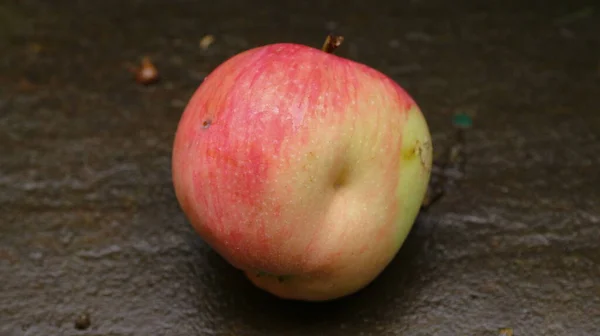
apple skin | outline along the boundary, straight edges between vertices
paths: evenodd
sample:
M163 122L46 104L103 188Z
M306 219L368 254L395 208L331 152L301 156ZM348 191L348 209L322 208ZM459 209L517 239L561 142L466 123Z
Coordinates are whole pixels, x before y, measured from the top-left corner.
M311 47L289 43L278 43L247 50L223 62L207 77L192 96L182 115L175 135L172 158L172 176L177 200L191 224L202 238L228 262L245 273L256 286L281 298L308 301L332 300L357 292L373 281L387 266L399 250L412 226L426 192L431 170L432 148L428 125L416 103L400 86L383 74L367 66Z

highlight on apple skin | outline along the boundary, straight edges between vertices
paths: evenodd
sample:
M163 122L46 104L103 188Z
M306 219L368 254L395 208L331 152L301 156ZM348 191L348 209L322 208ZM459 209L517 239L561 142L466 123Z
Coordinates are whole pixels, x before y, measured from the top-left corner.
M415 220L426 192L431 170L432 146L427 122L414 100L395 82L377 70L351 60L307 46L290 43L278 43L255 48L239 53L218 66L204 81L192 96L181 117L174 139L172 158L172 178L177 199L188 220L202 238L230 264L243 271L254 285L281 298L308 301L332 300L355 293L369 284L385 269L401 247Z

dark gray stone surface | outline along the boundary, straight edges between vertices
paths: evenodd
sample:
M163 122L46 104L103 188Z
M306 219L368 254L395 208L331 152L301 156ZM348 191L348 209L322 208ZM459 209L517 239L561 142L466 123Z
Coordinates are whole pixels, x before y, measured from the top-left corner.
M515 335L600 335L600 7L592 1L431 1L240 1L75 1L3 0L0 9L0 335L498 335L500 327L513 328ZM183 106L204 76L227 57L252 46L283 41L304 43L319 47L331 27L347 37L338 53L378 68L405 86L420 104L429 121L438 153L452 142L451 115L460 110L474 115L474 125L467 135L467 173L448 195L421 217L397 258L375 283L352 297L325 304L282 302L256 289L208 248L191 229L175 201L170 178L171 141ZM127 62L138 62L143 55L151 55L162 75L162 82L148 88L136 84L127 70ZM215 34L216 42L204 52L197 42L205 34Z

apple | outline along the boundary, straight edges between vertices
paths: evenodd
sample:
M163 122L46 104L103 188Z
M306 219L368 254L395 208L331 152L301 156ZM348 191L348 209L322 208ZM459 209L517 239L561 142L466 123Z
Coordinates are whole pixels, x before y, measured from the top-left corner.
M173 144L172 177L177 200L184 214L201 237L230 264L241 270L254 285L280 298L307 301L333 300L357 292L371 283L388 265L402 245L413 224L425 195L431 172L432 145L427 123L415 101L394 81L373 68L319 49L292 43L276 43L244 51L230 58L213 70L193 94L180 119Z

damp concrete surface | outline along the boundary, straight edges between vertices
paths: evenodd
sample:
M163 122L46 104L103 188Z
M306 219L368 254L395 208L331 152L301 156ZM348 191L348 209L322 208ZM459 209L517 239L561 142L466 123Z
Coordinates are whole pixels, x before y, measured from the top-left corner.
M414 335L600 335L600 5L593 1L485 1L253 1L74 1L4 0L0 4L0 336L35 335ZM374 283L353 296L327 303L283 302L253 287L195 234L178 206L171 183L170 158L172 141L179 117L189 97L212 69L229 57L250 47L277 42L295 42L319 47L330 30L346 37L337 53L383 71L409 91L422 108L430 126L437 155L452 145L455 133L452 118L457 112L472 117L473 126L465 132L465 171L453 171L446 195L421 215L397 257ZM147 55L158 68L161 80L151 85L138 85L129 70ZM200 40L210 33L213 44Z

